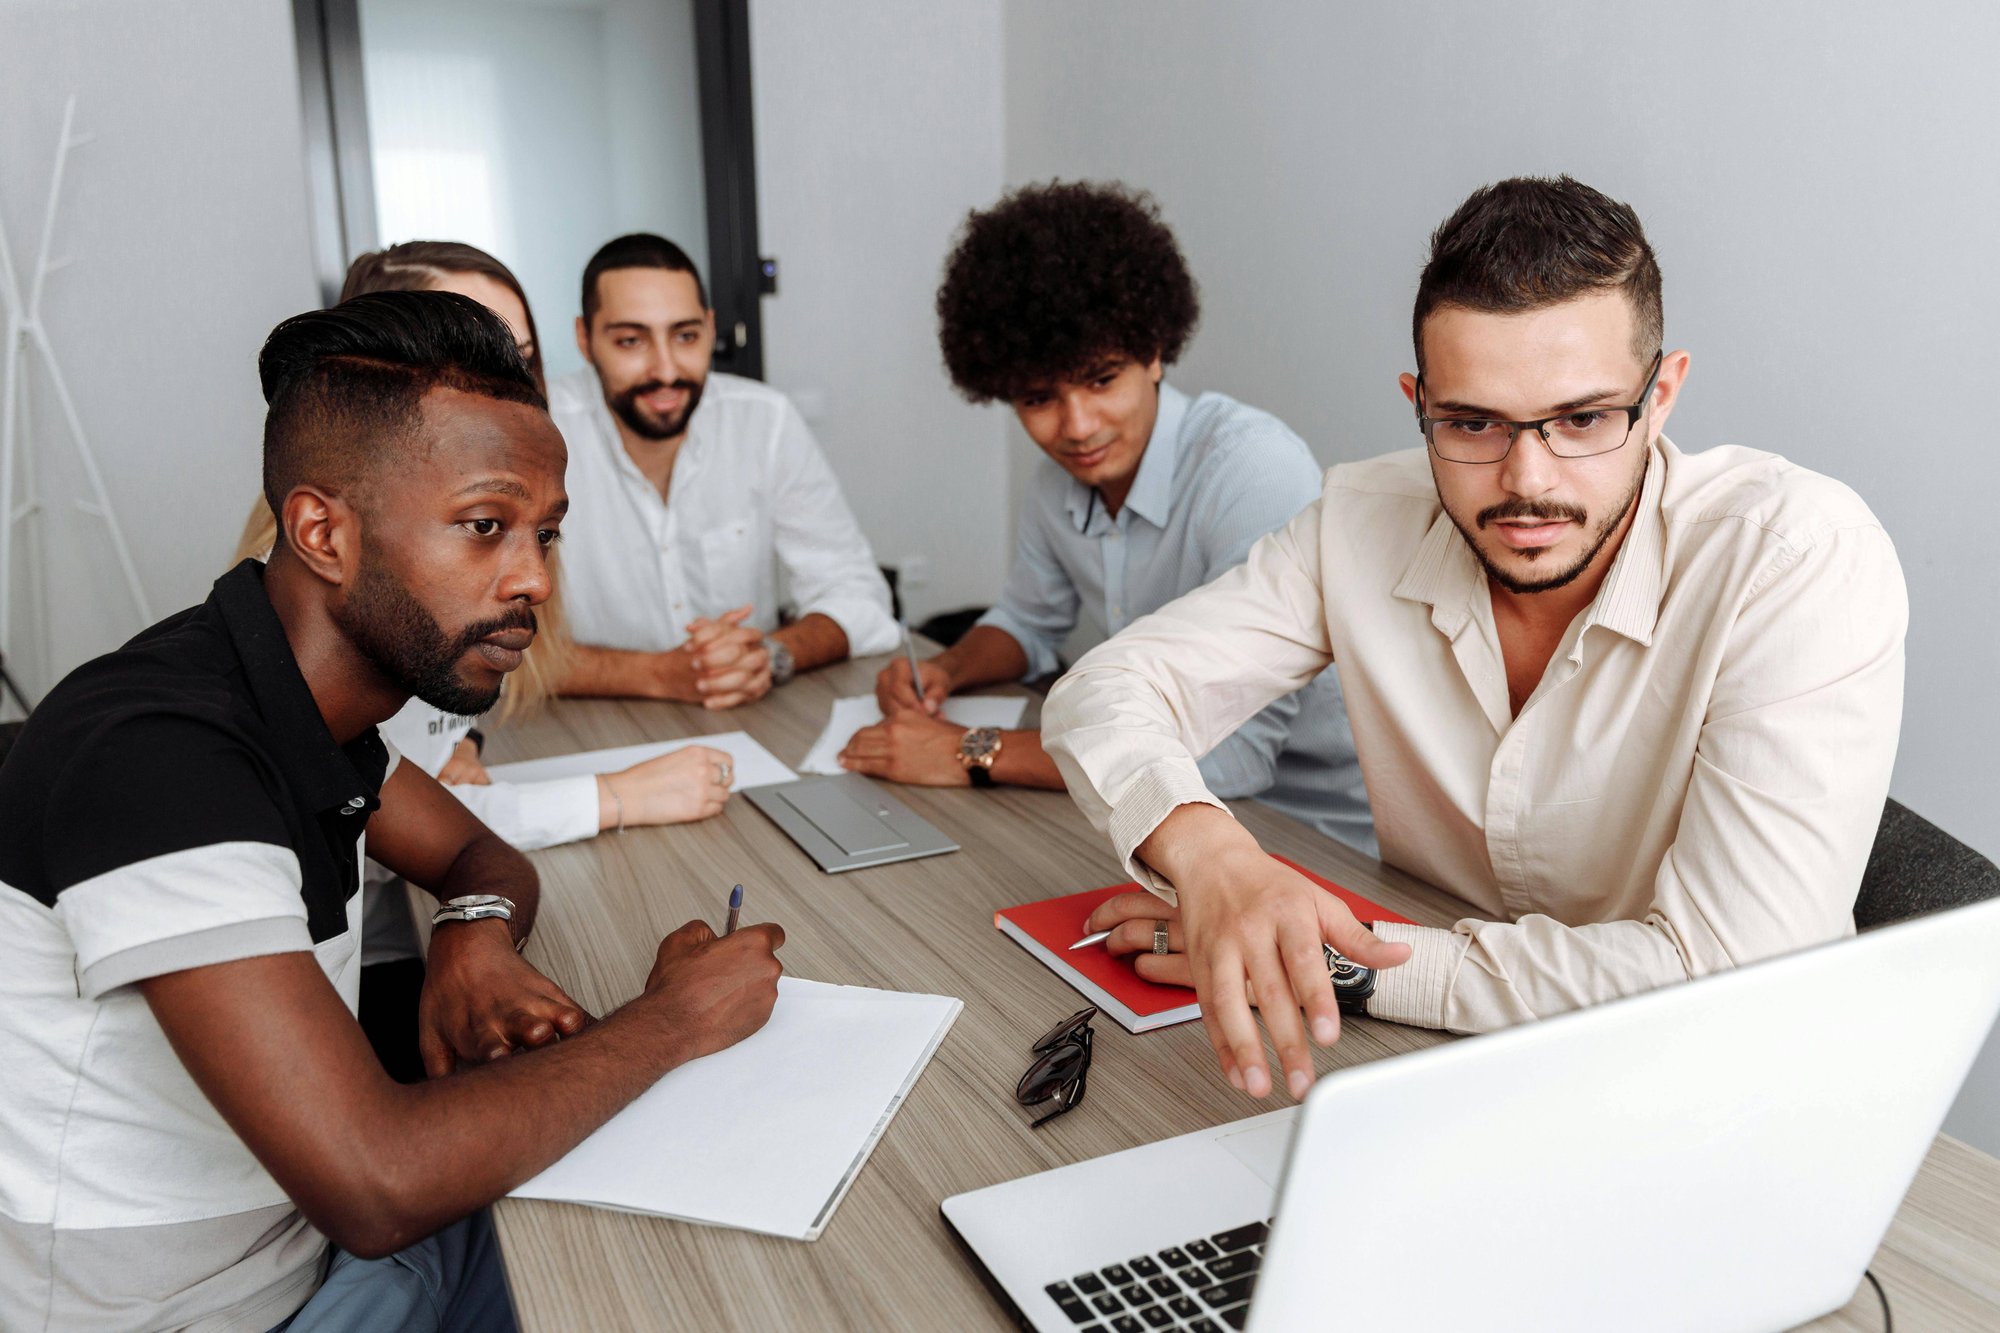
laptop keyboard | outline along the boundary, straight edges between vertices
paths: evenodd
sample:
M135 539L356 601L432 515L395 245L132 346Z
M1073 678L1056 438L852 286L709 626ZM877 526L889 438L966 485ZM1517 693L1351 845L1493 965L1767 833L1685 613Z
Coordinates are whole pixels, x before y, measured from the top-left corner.
M1247 1321L1251 1292L1262 1258L1268 1231L1267 1222L1255 1222L1050 1284L1044 1289L1082 1333L1155 1333L1160 1330L1179 1330L1185 1333L1222 1333L1226 1329L1242 1329Z

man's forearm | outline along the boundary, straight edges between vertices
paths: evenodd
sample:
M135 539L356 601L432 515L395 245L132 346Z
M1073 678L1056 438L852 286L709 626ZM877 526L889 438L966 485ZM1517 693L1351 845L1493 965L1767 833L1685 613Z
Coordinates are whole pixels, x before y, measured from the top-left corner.
M514 902L514 913L509 925L511 937L516 943L528 937L539 908L539 879L532 866L522 854L489 831L469 842L454 860L442 882L429 890L440 903L457 897L481 894L497 894Z
M1004 630L988 625L976 625L954 645L933 659L950 674L954 690L992 684L1018 681L1026 674L1029 664L1027 655L1015 638ZM1039 737L1034 748L1040 753ZM1061 786L1059 776L1053 785Z
M699 701L691 658L682 648L662 653L639 652L578 644L571 648L568 668L557 692L565 696L639 698L689 702Z
M774 631L768 636L780 643L791 653L796 671L806 671L845 660L850 655L849 641L843 628L829 616L815 612L804 616L792 624Z
M1039 732L1031 730L1003 731L1001 748L992 765L992 775L996 781L1004 784L1063 791L1065 785L1062 775L1043 747Z

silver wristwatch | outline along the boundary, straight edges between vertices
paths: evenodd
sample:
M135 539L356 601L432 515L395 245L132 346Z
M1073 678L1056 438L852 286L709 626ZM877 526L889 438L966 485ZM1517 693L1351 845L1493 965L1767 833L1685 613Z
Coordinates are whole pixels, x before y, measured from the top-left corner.
M511 900L503 896L488 894L460 896L446 901L434 913L432 919L433 927L449 922L466 922L488 919L511 921L515 906Z
M769 657L771 678L774 686L782 686L788 683L796 673L795 659L791 651L782 643L771 637L765 637L763 643Z

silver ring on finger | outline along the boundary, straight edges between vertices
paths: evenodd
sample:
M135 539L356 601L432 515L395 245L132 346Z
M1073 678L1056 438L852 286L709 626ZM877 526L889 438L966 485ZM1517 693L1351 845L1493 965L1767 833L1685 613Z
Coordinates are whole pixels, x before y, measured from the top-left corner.
M726 762L717 764L718 779L719 785L727 787L731 784L733 777L733 766Z
M1157 920L1154 926L1152 942L1152 953L1156 955L1167 955L1170 951L1170 940L1168 923L1164 920Z

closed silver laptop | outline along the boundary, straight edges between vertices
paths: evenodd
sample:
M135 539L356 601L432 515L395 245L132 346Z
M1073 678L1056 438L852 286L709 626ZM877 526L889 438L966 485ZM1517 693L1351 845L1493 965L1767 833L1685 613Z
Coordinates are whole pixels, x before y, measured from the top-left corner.
M829 874L957 851L960 846L876 784L858 774L804 778L797 781L746 789L741 794L769 817Z

